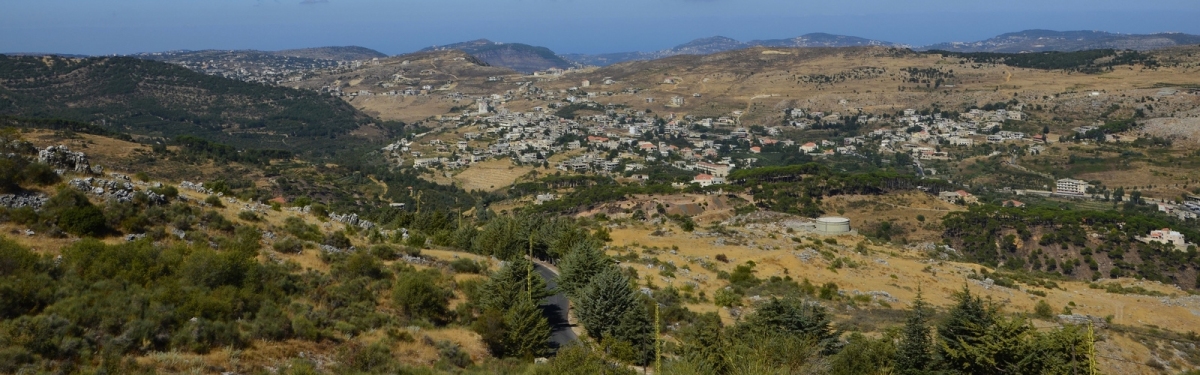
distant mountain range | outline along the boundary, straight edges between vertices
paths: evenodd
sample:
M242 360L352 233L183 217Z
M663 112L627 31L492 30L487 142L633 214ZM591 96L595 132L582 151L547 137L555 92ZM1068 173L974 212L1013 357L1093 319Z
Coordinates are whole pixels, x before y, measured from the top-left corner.
M742 42L731 38L720 36L697 39L665 50L650 52L632 52L597 54L567 54L561 55L566 59L586 65L604 66L627 61L644 60L649 60L684 54L710 54L752 47L788 47L792 48L807 47L839 47L862 46L902 46L894 43L857 37L819 33L813 33L787 39L755 40L747 42Z
M242 59L255 60L271 60L281 58L288 58L318 61L342 61L369 60L373 58L385 58L389 55L372 49L356 46L334 46L274 51L244 50L183 50L134 54L130 56L147 59L172 62L181 61L196 61L208 59L219 59L237 56Z
M523 73L555 68L565 68L584 65L605 66L628 61L649 60L684 54L704 55L753 47L775 47L779 48L879 46L959 52L985 52L1010 53L1060 51L1064 52L1094 49L1149 50L1184 45L1200 44L1200 36L1180 33L1124 34L1096 31L1025 30L1001 35L981 41L940 43L926 46L913 46L852 36L812 33L793 38L743 41L721 36L702 38L659 51L640 51L594 54L558 54L548 48L519 43L502 43L483 39L426 48L420 51L461 50L492 66L508 68ZM289 72L335 65L339 61L362 60L388 57L382 53L368 48L351 46L347 47L325 47L277 51L229 50L177 51L134 54L139 58L177 63L214 74L233 75L232 71L240 72L247 71L262 77L261 72ZM8 55L47 55L39 53L11 53ZM79 57L83 56L59 54L64 57Z
M518 43L499 43L484 39L479 39L471 41L441 46L436 46L423 49L418 52L446 50L459 50L467 53L481 60L489 65L505 67L524 73L531 73L535 71L544 70L552 68L568 68L575 65L561 57L548 48Z

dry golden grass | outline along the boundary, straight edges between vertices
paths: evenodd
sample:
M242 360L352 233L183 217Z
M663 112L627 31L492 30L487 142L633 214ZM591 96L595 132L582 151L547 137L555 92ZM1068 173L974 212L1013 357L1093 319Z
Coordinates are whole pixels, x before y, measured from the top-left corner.
M667 236L651 236L651 228L613 229L613 247L637 244L644 246L666 248L652 257L691 268L689 277L677 270L677 278L667 281L645 265L631 264L644 279L649 275L654 285L682 287L686 281L695 281L709 297L728 283L696 264L689 264L686 257L699 257L715 262L722 270L731 271L735 265L751 261L756 263L756 275L761 278L789 275L797 280L805 278L816 284L835 281L843 291L885 291L900 299L901 303L892 306L905 309L915 296L918 287L922 288L927 299L935 305L944 306L952 302L952 294L968 284L972 291L1002 303L1008 312L1030 312L1040 297L1024 292L1000 287L985 289L969 281L966 276L982 266L968 263L948 262L929 263L913 252L890 246L868 246L872 254L864 256L853 251L853 246L864 239L857 236L845 235L835 237L840 246L822 246L859 264L858 268L829 269L830 263L819 256L805 262L795 255L794 243L783 234L777 234L778 239L754 237L756 245L776 245L782 250L763 250L746 246L716 246L712 237L696 238L676 228ZM1114 315L1114 323L1133 325L1152 325L1179 332L1186 332L1200 326L1200 316L1183 307L1163 305L1156 297L1112 294L1089 288L1085 282L1061 282L1062 290L1047 290L1046 300L1059 311L1070 302L1075 302L1074 312L1096 316ZM1185 295L1172 286L1124 279L1120 283L1178 295ZM714 261L719 253L731 259L728 264ZM711 311L714 307L693 305L688 308ZM672 255L668 250L678 246L678 255ZM809 240L802 247L814 246ZM619 255L614 249L609 255ZM748 230L735 228L742 233ZM722 316L729 318L723 310ZM701 275L699 279L690 278Z
M882 221L890 221L895 225L899 225L907 232L905 236L911 241L935 241L941 238L940 222L942 217L951 212L966 211L965 207L944 202L929 194L918 192L909 192L875 196L837 196L824 199L825 211L831 215L838 215L850 218L858 230L870 229ZM918 215L925 217L924 223L918 220Z
M492 191L505 188L511 185L521 177L534 170L531 166L517 166L507 159L496 159L475 163L453 176L453 180L459 183L464 190L471 191L475 190L486 191Z

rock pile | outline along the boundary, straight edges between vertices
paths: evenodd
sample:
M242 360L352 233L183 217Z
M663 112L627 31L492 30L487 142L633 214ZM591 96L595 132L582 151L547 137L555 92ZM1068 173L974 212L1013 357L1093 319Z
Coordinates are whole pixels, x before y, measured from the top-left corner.
M180 188L201 193L210 195L213 194L212 190L204 187L202 183L195 183L188 181L182 181L179 185Z
M62 145L50 146L43 150L39 150L38 155L38 162L50 165L50 166L79 173L101 173L102 169L98 166L94 168L91 166L89 160L85 154L81 152L71 152L68 147Z
M41 194L17 195L11 194L7 194L3 195L0 195L0 207L11 208L31 207L35 210L39 209L50 199L46 196Z
M1076 325L1086 325L1090 323L1095 327L1099 328L1103 328L1107 327L1107 322L1104 318L1087 315L1077 314L1064 314L1062 315L1057 315L1057 320L1063 324Z
M375 223L364 219L360 219L357 214L348 214L342 215L334 213L330 213L328 216L333 221L345 224L359 227L365 230L368 230L375 227Z
M101 178L87 177L85 178L76 178L69 181L68 185L78 190L106 199L113 199L123 203L132 201L135 194L134 186L130 182L126 181L110 180ZM151 204L164 204L168 201L165 196L152 192L145 192L146 196Z

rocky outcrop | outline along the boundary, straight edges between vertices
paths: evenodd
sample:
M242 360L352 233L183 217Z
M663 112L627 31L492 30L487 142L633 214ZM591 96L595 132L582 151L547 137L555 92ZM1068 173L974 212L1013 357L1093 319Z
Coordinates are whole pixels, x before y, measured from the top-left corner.
M42 194L28 194L22 195L7 194L3 195L0 195L0 207L9 208L16 208L29 207L38 210L47 202L49 198Z
M74 152L64 145L50 146L43 150L39 150L38 155L38 162L46 164L55 168L74 172L90 174L95 173L102 173L102 168L98 166L93 169L88 158L83 152Z
M122 203L132 201L136 193L133 184L127 181L105 179L101 178L88 177L69 180L68 185L76 189L104 199L112 199ZM151 204L164 204L168 201L165 196L152 192L144 192L148 200Z

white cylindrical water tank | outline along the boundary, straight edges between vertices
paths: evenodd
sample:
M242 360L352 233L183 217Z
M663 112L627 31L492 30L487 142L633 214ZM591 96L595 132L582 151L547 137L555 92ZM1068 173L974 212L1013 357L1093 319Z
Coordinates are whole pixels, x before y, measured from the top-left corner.
M839 217L821 217L816 220L816 231L820 233L847 233L851 230L849 218Z

